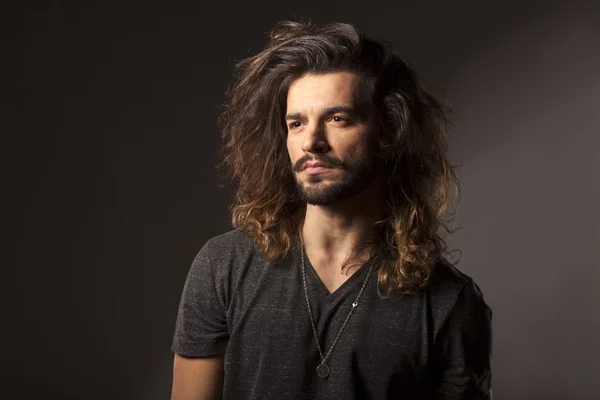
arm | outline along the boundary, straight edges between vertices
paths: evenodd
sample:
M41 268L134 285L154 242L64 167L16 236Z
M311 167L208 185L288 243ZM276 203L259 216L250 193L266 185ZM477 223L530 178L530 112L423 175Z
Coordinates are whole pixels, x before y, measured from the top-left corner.
M439 372L438 400L491 400L491 380L492 330L491 325L492 311L486 303L478 286L472 280L465 285L459 295L437 336L437 356L439 363L437 367Z
M173 376L173 382L171 400L209 400L220 399L221 395L223 378L223 356L203 357L193 357L195 358L184 357L176 354L174 357Z
M217 284L211 263L208 242L200 251L191 266L183 290L179 307L172 347L174 354L173 371L172 400L207 400L220 399L222 394L224 374L224 358L229 335L224 300L221 289L222 285Z

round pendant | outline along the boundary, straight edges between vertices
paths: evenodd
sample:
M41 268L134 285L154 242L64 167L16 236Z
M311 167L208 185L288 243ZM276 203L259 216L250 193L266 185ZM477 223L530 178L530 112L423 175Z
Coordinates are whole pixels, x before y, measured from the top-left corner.
M316 370L319 377L324 378L328 377L330 370L328 366L324 363L323 363L319 365Z

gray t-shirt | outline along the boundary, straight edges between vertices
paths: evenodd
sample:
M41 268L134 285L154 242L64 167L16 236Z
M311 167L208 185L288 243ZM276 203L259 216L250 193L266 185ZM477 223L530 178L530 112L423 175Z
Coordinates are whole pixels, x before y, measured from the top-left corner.
M203 246L192 264L183 289L172 348L175 353L189 357L211 356L224 351L225 367L223 399L430 399L438 391L463 399L476 399L486 394L491 388L491 312L475 282L444 259L435 266L430 287L414 295L399 295L383 300L377 294L377 268L372 274L360 300L329 358L330 375L324 380L315 373L320 359L308 312L302 278L300 253L293 252L273 265L264 258L243 231L236 229L211 239ZM372 261L368 261L331 295L305 256L306 280L316 327L323 351L327 353L360 290Z

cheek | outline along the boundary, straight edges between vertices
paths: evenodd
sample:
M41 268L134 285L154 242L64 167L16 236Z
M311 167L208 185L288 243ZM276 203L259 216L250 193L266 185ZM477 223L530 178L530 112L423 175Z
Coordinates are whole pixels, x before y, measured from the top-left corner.
M356 166L360 164L370 163L374 156L375 149L373 143L365 140L361 140L348 145L342 150L341 157L348 165L352 165Z
M289 135L286 142L286 148L288 156L288 157L291 161L295 160L296 156L298 149L297 151L296 145L293 140L290 140Z
M353 160L360 159L364 158L367 148L365 147L365 143L359 142L355 142L345 147L343 151L346 158L352 159Z

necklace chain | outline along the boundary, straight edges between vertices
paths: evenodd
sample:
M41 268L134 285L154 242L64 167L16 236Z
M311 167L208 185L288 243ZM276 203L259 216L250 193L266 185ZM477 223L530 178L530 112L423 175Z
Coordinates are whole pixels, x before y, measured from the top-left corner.
M358 294L355 300L352 304L352 306L330 348L326 355L323 355L311 308L306 281L306 277L304 257L304 248L302 243L301 251L302 263L302 275L306 301L313 331L317 345L318 350L321 357L321 362L317 368L317 374L325 379L329 374L329 367L325 364L342 333L348 321L359 304L359 300L365 289L367 283L372 273L375 264L373 260L368 273Z

